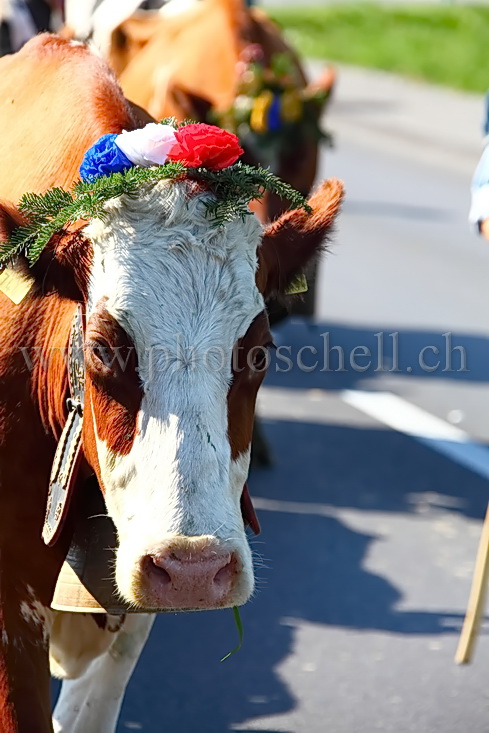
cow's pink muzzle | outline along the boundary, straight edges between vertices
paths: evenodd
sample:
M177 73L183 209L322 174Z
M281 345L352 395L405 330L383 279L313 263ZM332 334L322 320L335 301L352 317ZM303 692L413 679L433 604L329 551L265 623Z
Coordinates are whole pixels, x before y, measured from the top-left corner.
M233 605L233 595L235 587L238 583L242 567L238 554L207 538L190 538L182 537L173 540L153 554L146 556L143 561L142 568L144 576L145 595L150 597L154 606L167 609L203 609L216 608Z

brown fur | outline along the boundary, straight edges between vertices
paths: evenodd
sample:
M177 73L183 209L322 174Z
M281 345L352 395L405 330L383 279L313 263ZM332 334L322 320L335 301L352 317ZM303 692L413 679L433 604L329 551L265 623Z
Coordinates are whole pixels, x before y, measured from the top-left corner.
M310 215L303 209L288 211L265 229L263 244L259 253L260 266L258 276L259 288L269 297L284 291L304 265L320 252L327 235L331 233L334 221L339 212L343 195L343 183L336 179L329 179L321 184L307 201L314 212Z
M97 417L96 424L99 438L106 443L108 448L115 453L124 455L130 452L135 438L138 412L140 408L142 393L137 372L137 359L132 341L121 327L107 311L104 304L100 304L96 311L90 318L87 325L85 352L89 397L94 413ZM111 363L109 368L98 355L101 348Z
M241 454L248 450L251 442L256 399L259 388L265 376L265 370L254 369L252 359L247 357L253 348L266 349L272 340L267 315L263 312L251 325L244 337L236 344L233 367L233 381L228 394L228 413L229 435L232 459L235 460Z
M2 162L0 169L0 195L15 203L25 191L42 192L55 185L68 187L78 178L78 169L85 151L103 134L137 127L135 119L115 80L103 61L92 54L84 46L71 44L48 34L41 34L26 44L18 54L4 57L0 60L0 117L3 130L9 129L8 141L5 137L1 148ZM29 165L19 165L19 160L31 161ZM47 153L40 158L39 151L44 149ZM54 94L56 88L64 92Z

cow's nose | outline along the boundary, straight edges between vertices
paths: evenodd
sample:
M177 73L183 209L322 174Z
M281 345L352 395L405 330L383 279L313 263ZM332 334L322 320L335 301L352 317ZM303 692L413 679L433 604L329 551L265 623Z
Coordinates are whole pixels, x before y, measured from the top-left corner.
M143 562L143 569L147 576L150 593L162 608L188 609L213 608L227 604L240 569L237 554L221 547L218 543L201 542L189 542L192 538L183 538L180 544L174 541L166 548L160 548L158 552L147 556Z

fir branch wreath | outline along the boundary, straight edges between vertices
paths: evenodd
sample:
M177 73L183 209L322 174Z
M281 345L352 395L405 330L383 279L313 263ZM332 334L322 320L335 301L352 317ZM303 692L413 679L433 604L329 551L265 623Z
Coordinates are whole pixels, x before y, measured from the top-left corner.
M20 255L25 255L31 266L37 261L53 235L64 227L81 219L103 219L108 215L105 206L108 201L123 195L137 197L142 187L163 180L182 180L187 178L202 182L211 195L205 202L206 214L214 225L221 226L225 223L251 214L247 205L253 200L262 198L268 190L290 202L290 208L304 208L310 213L311 209L302 195L268 170L236 162L242 151L237 136L212 125L188 123L177 126L173 120L163 120L162 123L149 123L145 128L116 135L104 135L86 154L80 170L83 180L76 182L69 191L56 186L43 194L25 193L17 206L28 223L15 229L7 240L0 244L0 266L8 264Z

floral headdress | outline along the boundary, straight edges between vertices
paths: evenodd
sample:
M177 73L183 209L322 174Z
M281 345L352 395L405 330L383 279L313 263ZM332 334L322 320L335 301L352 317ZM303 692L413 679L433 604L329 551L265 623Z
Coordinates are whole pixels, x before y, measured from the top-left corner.
M249 214L249 202L261 198L268 189L290 201L292 208L302 207L310 211L305 199L296 191L266 169L253 167L237 162L243 151L236 135L211 125L196 123L178 125L172 120L165 120L161 123L149 123L143 128L119 134L105 134L85 154L80 170L81 181L75 183L70 191L60 188L54 188L41 195L30 193L23 196L18 207L29 223L16 229L5 243L0 244L0 265L7 263L20 254L25 254L31 265L35 263L53 235L67 225L81 219L104 218L106 201L124 194L137 197L140 186L165 179L174 180L191 179L201 182L213 195L205 202L208 216L218 225Z
M238 86L236 96L231 107L215 116L219 125L237 134L266 159L271 160L282 152L289 153L296 149L300 139L322 140L331 143L331 135L321 129L319 122L319 113L321 106L329 97L330 89L314 88L303 88L303 82L299 75L292 57L286 53L274 53L267 64L262 47L258 44L249 44L242 52L237 67Z

